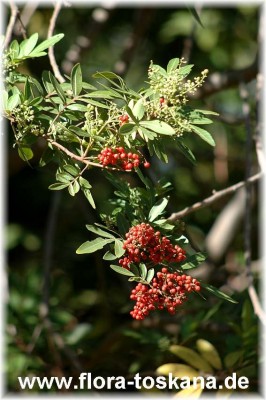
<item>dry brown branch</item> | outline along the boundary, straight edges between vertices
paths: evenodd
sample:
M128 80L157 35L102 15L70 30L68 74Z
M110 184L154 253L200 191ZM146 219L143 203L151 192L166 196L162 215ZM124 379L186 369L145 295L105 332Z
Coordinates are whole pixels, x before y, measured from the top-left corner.
M266 325L265 320L266 322L266 315L262 307L256 291L253 284L249 284L248 288L248 292L252 303L255 314L257 315L259 319L263 324L264 325Z
M38 7L38 2L34 2L34 3L30 1L31 2L26 3L23 9L20 13L20 21L16 21L18 22L15 24L14 30L15 34L19 34L21 29L21 24L25 30L29 22L35 11Z
M195 211L205 207L215 202L219 199L223 197L236 191L249 183L254 183L264 176L262 172L260 172L256 174L247 179L247 181L242 181L229 187L217 192L216 192L211 196L207 198L202 201L196 203L191 206L187 207L180 211L175 213L172 213L170 217L169 218L170 221L174 221L178 219L182 218L191 213Z
M61 74L57 63L55 58L54 51L54 47L52 46L53 47L49 47L48 54L49 60L55 76L58 80L61 83L66 82L64 78ZM58 1L55 6L54 9L50 22L48 30L47 37L49 38L54 35L53 34L55 27L56 21L57 19L62 6L62 2Z
M13 31L19 11L16 5L11 1L10 2L10 7L11 13L8 25L6 31L4 44L4 48L6 48L9 44L11 40Z

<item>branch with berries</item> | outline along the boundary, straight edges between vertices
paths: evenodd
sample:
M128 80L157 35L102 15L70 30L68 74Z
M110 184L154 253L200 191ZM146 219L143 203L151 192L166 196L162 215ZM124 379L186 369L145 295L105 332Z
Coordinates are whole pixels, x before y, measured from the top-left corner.
M174 314L192 292L198 293L203 287L219 297L235 302L217 289L198 281L186 273L188 269L194 269L206 259L204 254L190 252L188 239L182 233L182 222L168 219L165 215L169 197L164 195L170 190L170 183L159 181L154 185L143 172L152 166L154 156L162 162L168 162L166 146L174 147L193 163L197 162L186 142L187 135L194 135L213 147L215 143L209 132L201 126L213 123L209 116L218 114L212 111L195 109L190 104L190 99L204 83L208 72L205 68L199 76L188 79L194 65L186 65L184 59L175 58L169 61L166 68L151 63L148 69L146 87L137 92L130 88L122 78L112 72L98 72L93 75L94 81L89 83L84 81L80 64L74 66L69 77L59 80L49 71L43 71L41 81L21 73L18 66L26 60L46 55L46 50L55 45L64 35L55 35L39 44L37 33L19 43L15 39L4 52L2 60L5 88L2 94L3 102L3 116L9 120L14 134L14 145L23 160L28 162L34 157L34 146L37 141L45 139L47 146L39 164L44 166L51 162L56 164L55 182L48 187L52 190L67 190L72 197L81 190L92 207L96 208L93 196L93 189L88 179L91 169L95 168L117 188L115 199L110 199L113 209L109 215L101 215L103 224L87 225L87 229L97 235L96 239L85 242L77 250L78 254L90 253L108 247L103 259L109 262L118 259L118 265L111 265L112 270L129 277L129 281L137 281L137 287L131 291L131 299L137 302L131 314L135 319L143 319L153 310L167 309L170 314ZM132 187L125 179L124 172L136 173L144 186ZM147 160L143 154L148 154L151 159Z

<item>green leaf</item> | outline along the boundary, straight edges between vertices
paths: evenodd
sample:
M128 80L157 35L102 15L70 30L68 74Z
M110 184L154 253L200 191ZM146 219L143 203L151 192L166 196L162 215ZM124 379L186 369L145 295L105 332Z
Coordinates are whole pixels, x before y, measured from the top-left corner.
M108 251L104 254L103 259L107 261L112 261L118 258L118 257L109 251Z
M63 172L61 172L56 174L56 179L59 181L63 183L68 183L72 181L73 179L73 177L67 173Z
M142 279L146 279L147 272L147 268L145 264L144 263L140 263L139 265L140 273Z
M63 169L73 176L74 176L78 175L80 171L79 170L78 168L72 165L68 164L67 164L63 166Z
M119 133L124 134L131 134L137 131L137 126L133 123L126 123L122 125L119 130Z
M103 248L106 244L110 243L114 240L112 239L106 239L98 238L92 241L87 241L82 244L76 251L77 254L87 254L92 253Z
M81 187L87 189L91 189L92 187L88 181L89 180L87 180L80 176L79 178L79 182Z
M114 244L115 255L119 258L125 253L125 249L123 249L123 242L121 240L117 239L115 239L115 246Z
M55 35L44 41L37 46L31 54L30 52L30 56L33 57L37 54L41 52L42 52L55 44L61 40L64 36L64 34L62 33Z
M132 120L137 124L138 124L138 121L133 113L133 112L129 105L126 105L125 108L125 110Z
M162 76L167 78L167 74L164 68L163 68L159 65L154 64L153 67L156 67L156 75L157 73L161 75L162 75Z
M49 77L52 84L55 90L62 101L64 103L66 103L66 97L64 92L61 86L55 77L49 72Z
M121 240L117 239L115 239L115 255L119 258L120 256L121 258L124 253L125 253L125 249L123 249L123 242Z
M143 127L143 126L138 130L141 135L142 132L142 136L143 135L146 142L148 142L150 140L155 140L153 139L157 137L157 134L154 132Z
M146 281L149 283L150 283L154 276L154 272L155 272L153 268L151 269L149 269L146 277Z
M109 99L113 99L115 97L121 97L117 95L114 96L112 92L109 90L98 90L96 91L91 92L87 94L86 93L86 97L91 98L98 98Z
M67 106L67 109L75 111L79 111L84 112L88 111L87 107L85 105L77 103L72 103Z
M216 296L223 299L233 303L238 303L237 301L233 299L228 295L219 290L213 286L208 284L206 284L202 282L200 282L200 285L207 290Z
M149 213L149 217L148 218L150 222L154 221L164 210L166 207L168 203L168 199L166 198L162 198L152 207Z
M1 103L1 111L3 110L7 110L8 98L9 98L8 93L6 90L2 90L4 91L1 91L1 97L0 95Z
M61 190L69 186L69 184L68 183L62 184L64 183L53 183L55 184L51 184L48 188L48 189L53 190Z
M75 181L69 184L68 189L69 193L71 196L75 196L76 192L77 194L80 188L79 184L75 179Z
M190 73L194 65L187 65L178 69L180 70L178 71L180 75L182 75L184 79L189 73Z
M54 87L51 82L50 79L49 73L48 71L44 71L42 74L42 81L45 88L48 94L52 93L54 91Z
M192 152L182 141L178 140L176 142L180 150L189 161L193 163L192 164L196 165L196 159L193 153Z
M206 257L206 255L202 253L198 252L188 257L183 265L181 265L181 268L185 270L188 269L192 269L198 267L201 263L205 261Z
M130 276L134 276L134 274L130 271L122 267L115 265L110 265L111 268L118 273L124 275Z
M201 128L194 125L190 124L190 128L197 134L205 141L212 146L215 146L215 142L213 138L209 132L204 129Z
M17 40L15 40L11 42L10 47L10 51L11 59L16 59L18 56L20 48L19 44Z
M108 71L103 71L101 72L97 72L92 75L94 79L95 78L101 78L112 79L116 79L120 80L121 78L117 75L115 73Z
M197 117L193 117L189 119L190 123L198 125L201 124L210 124L214 122L211 119L199 116Z
M91 99L87 99L86 101L91 104L97 107L104 108L109 110L109 106L105 104L99 102Z
M101 229L94 225L86 225L86 229L87 229L92 232L96 234L105 238L107 238L115 240L115 236Z
M23 161L27 161L33 158L33 154L34 155L30 147L26 146L19 146L18 151L19 156Z
M73 67L73 68L71 72L71 83L72 89L74 96L78 96L82 90L82 73L81 68L79 63Z
M163 143L162 142L162 141L157 140L156 142L152 143L152 148L158 158L162 161L166 163L168 162L168 157L165 151L165 148Z
M168 135L170 136L175 135L175 130L168 124L162 121L158 120L154 120L150 121L142 121L141 120L140 125L145 127L160 134L164 135Z
M169 73L177 69L178 65L179 67L180 60L179 58L175 58L173 59L172 59L168 62L167 67L167 73Z
M196 109L193 111L208 115L213 115L217 116L220 114L218 113L213 111L207 110L202 110Z
M87 199L92 207L95 209L96 207L94 200L91 194L90 190L86 189L83 189L84 194Z
M20 97L18 93L16 93L12 95L8 98L7 105L7 110L12 111L20 102Z
M134 106L132 111L135 117L139 120L141 120L143 117L145 112L145 108L143 104L143 100L141 99L139 99Z
M84 131L80 128L74 125L70 125L68 128L69 131L79 136L89 136L88 132Z
M135 277L131 277L127 280L129 281L133 281L140 282L144 284L147 284L146 280L145 280L142 278L138 276L133 276Z
M19 58L21 58L24 56L28 56L34 48L37 43L38 39L38 33L34 33L30 38L24 40L20 43L20 47Z
M151 190L151 186L149 181L148 178L145 177L139 168L136 168L135 170L141 181L143 182L147 189Z
M138 277L139 275L139 270L136 265L132 264L131 263L130 269L134 275Z

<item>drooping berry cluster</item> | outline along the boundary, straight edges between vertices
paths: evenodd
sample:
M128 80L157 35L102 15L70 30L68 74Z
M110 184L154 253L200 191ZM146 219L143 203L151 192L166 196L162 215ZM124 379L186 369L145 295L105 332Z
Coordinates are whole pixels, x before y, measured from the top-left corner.
M126 256L119 261L120 265L126 269L130 269L130 263L151 262L154 264L159 264L165 262L169 263L176 262L182 262L185 258L185 251L177 245L173 245L168 238L162 236L158 230L157 232L148 224L142 223L132 227L126 235L126 239L124 242L123 247L126 251Z
M139 166L141 162L140 157L138 154L130 152L127 153L123 147L116 147L115 149L109 148L104 148L98 156L98 158L100 162L103 166L108 166L110 165L119 167L126 171L131 171L133 167L134 168L139 167ZM144 162L144 167L147 168L151 165L147 162Z
M194 291L200 291L200 284L196 279L184 274L182 275L176 272L172 273L168 272L167 268L162 268L162 270L156 274L152 281L151 287L140 283L132 290L130 299L135 300L136 304L130 313L132 317L138 320L142 320L152 311L156 309L161 310L165 308L171 314L175 314L177 307L187 300L187 293Z

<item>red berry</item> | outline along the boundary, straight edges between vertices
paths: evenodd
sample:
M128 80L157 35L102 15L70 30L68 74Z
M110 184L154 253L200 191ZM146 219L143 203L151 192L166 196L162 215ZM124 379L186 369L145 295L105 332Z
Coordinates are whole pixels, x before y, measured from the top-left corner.
M145 168L149 168L150 167L150 163L146 161L144 164L144 166Z

